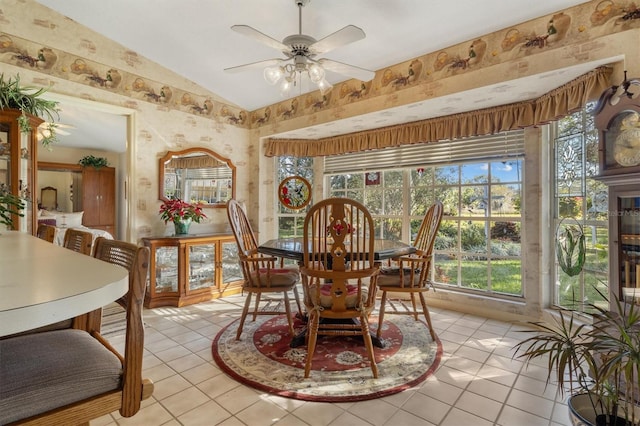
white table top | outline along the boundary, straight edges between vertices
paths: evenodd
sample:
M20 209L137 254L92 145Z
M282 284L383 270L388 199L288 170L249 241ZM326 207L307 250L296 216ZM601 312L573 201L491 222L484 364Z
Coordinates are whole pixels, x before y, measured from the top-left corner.
M73 251L47 242L22 232L1 230L0 235L0 337L32 329L77 316L94 310L116 300L128 291L128 273L126 269Z

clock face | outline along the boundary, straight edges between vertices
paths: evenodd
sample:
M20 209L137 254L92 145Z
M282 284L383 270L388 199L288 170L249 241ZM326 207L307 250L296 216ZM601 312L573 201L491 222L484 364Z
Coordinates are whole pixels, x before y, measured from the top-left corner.
M640 114L634 111L626 110L616 115L612 121L606 134L606 156L605 161L607 168L612 168L631 167L640 165Z

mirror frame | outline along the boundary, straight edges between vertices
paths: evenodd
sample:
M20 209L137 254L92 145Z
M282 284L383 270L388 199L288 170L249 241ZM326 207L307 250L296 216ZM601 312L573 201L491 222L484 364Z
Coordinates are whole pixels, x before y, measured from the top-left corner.
M211 156L227 165L231 170L232 174L231 179L232 179L231 198L235 198L236 190L236 168L233 164L230 159L221 156L210 149L198 147L194 147L178 151L168 151L164 156L159 159L158 184L158 196L160 201L169 201L164 195L165 169L165 164L173 158L188 154L196 153L200 152ZM226 208L226 202L222 203L210 204L202 204L202 208Z

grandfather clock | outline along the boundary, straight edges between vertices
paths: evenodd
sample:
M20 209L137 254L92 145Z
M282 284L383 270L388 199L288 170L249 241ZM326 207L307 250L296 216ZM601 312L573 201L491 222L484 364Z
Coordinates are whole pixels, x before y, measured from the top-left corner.
M595 124L599 134L599 176L595 178L606 184L609 189L609 279L610 297L616 296L622 300L640 304L640 80L636 79L627 80L625 74L625 81L619 86L614 86L608 89L602 94L595 111Z

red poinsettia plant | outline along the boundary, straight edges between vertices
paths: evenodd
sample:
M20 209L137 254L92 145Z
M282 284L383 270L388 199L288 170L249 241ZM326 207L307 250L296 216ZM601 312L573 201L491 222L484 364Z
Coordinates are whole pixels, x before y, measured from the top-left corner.
M206 218L206 216L202 210L201 204L197 203L194 204L188 203L178 198L173 198L164 201L159 210L160 218L166 223L170 221L176 222L177 221L189 219L196 223L200 222L202 218Z

